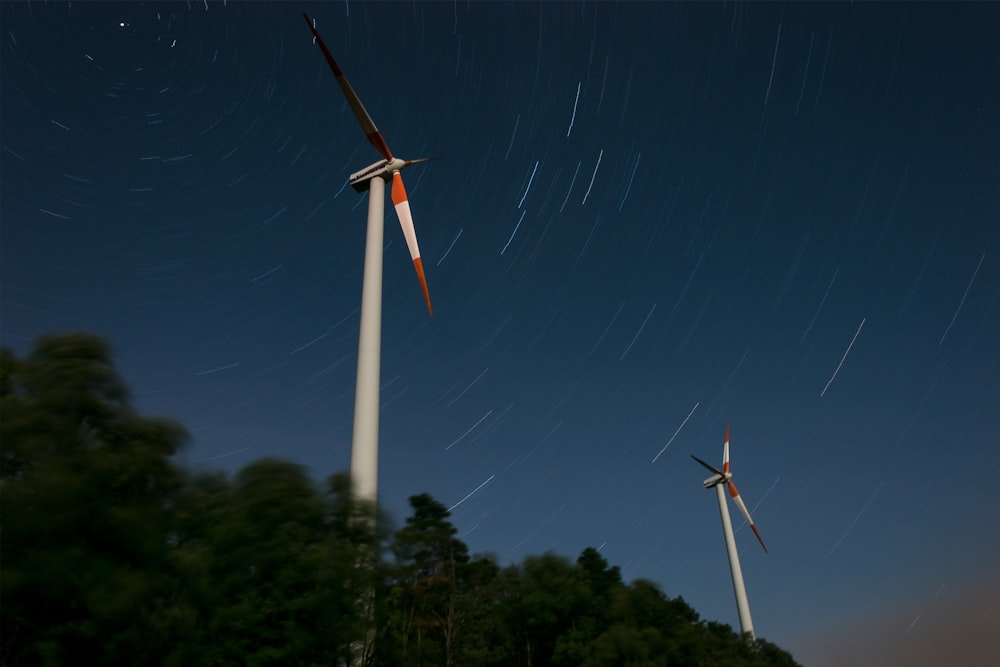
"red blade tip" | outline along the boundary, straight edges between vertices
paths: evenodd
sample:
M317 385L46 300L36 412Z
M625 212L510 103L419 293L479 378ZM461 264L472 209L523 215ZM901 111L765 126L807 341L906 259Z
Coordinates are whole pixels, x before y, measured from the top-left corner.
M417 257L413 261L425 299L429 314L429 315L433 317L433 311L430 298L421 258Z

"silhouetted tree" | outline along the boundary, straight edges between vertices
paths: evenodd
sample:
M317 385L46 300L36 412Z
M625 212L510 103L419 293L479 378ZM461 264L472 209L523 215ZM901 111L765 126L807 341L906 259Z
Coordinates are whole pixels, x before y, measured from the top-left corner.
M3 443L2 490L2 584L3 660L5 665L130 664L146 663L168 648L176 629L171 609L173 567L166 547L170 498L182 479L169 460L186 438L183 428L169 421L139 417L128 403L128 393L111 362L108 347L94 336L75 334L38 339L27 359L19 360L4 351L0 403L0 439Z
M612 605L613 597L623 586L619 568L610 566L595 548L586 548L577 559L575 572L576 582L575 586L579 594L579 608L572 619L570 628L558 638L552 664L561 665L582 665L592 653L592 645L596 638L607 630L612 621Z
M586 592L580 586L575 566L565 557L547 553L540 556L527 556L521 565L509 568L505 571L512 593L507 603L511 629L516 638L517 658L518 664L540 667L552 664L558 642L562 636L570 630L585 606Z
M448 519L449 513L445 507L425 493L409 498L413 513L396 535L397 574L391 597L395 604L402 663L408 665L441 665L451 667L454 663L460 612L458 598L460 570L469 562L467 545L454 537L457 531Z

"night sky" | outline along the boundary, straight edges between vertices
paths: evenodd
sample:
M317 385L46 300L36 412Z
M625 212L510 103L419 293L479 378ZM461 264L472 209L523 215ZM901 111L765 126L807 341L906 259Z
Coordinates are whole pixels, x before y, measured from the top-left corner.
M0 342L23 355L40 333L86 330L108 338L140 412L176 418L193 438L178 460L189 467L231 470L269 455L302 463L318 479L349 467L367 197L344 186L349 174L377 161L302 18L307 10L396 156L442 158L404 171L435 313L429 317L390 201L386 206L379 502L401 524L411 495L426 491L451 508L462 540L504 564L550 550L573 557L593 545L629 579L649 577L708 617L738 626L716 500L689 454L720 464L724 430L729 423L734 477L771 553L765 554L734 509L734 524L756 630L808 664L940 664L931 651L995 660L1000 580L990 569L1000 557L1000 518L995 489L1000 378L1000 4L237 4L185 3L2 3L2 300Z

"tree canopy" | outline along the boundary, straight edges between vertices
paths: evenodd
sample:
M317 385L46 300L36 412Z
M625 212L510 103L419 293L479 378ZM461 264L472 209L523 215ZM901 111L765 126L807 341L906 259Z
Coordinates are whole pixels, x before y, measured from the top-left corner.
M543 666L795 665L791 655L763 639L749 646L731 627L702 619L682 598L669 598L654 581L629 582L592 547L573 560L550 552L502 566L490 555L470 555L443 505L426 493L410 497L411 514L395 532L384 517L372 524L370 508L354 498L345 473L317 484L300 465L272 459L253 462L231 477L220 472L188 471L171 461L188 436L178 423L137 415L105 343L89 334L39 338L26 359L0 350L0 621L3 627L0 665L266 665Z

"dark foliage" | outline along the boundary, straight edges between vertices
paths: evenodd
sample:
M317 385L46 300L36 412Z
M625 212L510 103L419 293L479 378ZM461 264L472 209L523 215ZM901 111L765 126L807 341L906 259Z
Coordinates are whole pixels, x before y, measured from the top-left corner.
M524 666L795 665L789 654L763 639L751 647L728 626L704 621L682 598L668 598L656 584L641 579L627 584L595 549L585 549L576 562L548 553L501 568L492 557L470 555L442 505L425 493L410 499L412 514L393 535L375 528L389 523L352 498L348 477L338 474L319 487L300 466L276 459L253 462L231 479L220 473L188 473L169 461L187 437L180 425L136 415L104 342L89 335L78 334L40 339L26 360L0 351L0 489L1 665L289 665Z

